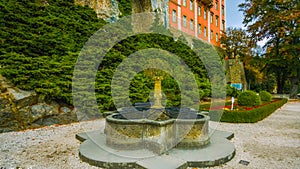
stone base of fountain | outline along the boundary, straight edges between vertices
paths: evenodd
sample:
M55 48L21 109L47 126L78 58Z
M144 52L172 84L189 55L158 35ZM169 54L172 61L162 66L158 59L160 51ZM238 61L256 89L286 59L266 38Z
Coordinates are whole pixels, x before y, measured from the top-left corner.
M221 131L216 131L211 135L209 144L206 145L200 148L185 148L175 147L162 154L158 154L146 148L141 147L138 149L119 149L106 145L107 141L104 131L96 130L98 131L94 131L76 134L77 139L83 142L80 146L79 153L81 160L95 166L112 169L133 169L131 168L140 169L155 169L163 167L165 169L184 169L188 167L200 167L217 166L231 160L235 154L235 146L228 140L233 138L233 133ZM132 154L136 157L131 157ZM138 158L140 157L147 157L145 158Z
M158 154L161 154L165 152L174 147L189 148L199 148L204 146L209 143L208 126L209 116L203 115L198 112L196 119L177 119L173 118L164 120L155 120L138 118L138 119L129 119L122 118L122 114L116 113L106 117L106 124L105 128L106 140L106 144L112 148L125 150L132 150L137 149L146 148ZM193 111L187 108L186 112L191 112Z

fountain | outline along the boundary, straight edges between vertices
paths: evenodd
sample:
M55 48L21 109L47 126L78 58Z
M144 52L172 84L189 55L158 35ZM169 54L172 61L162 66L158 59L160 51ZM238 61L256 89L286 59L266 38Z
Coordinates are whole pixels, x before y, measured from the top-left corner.
M191 147L192 148L204 146L209 143L208 126L209 117L194 110L187 108L182 109L183 114L179 117L179 108L163 108L161 101L162 97L161 86L162 77L154 77L155 82L154 89L154 105L149 108L145 107L140 107L139 110L128 108L119 109L117 113L112 114L106 117L106 125L105 129L106 137L106 144L112 148L131 149L137 149L146 148L158 154L162 154L175 146L185 148ZM188 133L183 132L189 128L190 128ZM187 135L181 136L182 133ZM139 112L142 110L143 113Z
M76 138L82 142L79 148L79 156L81 160L95 166L104 168L127 169L155 169L159 168L170 169L184 169L190 167L199 167L216 166L225 163L233 158L235 153L235 146L228 140L233 138L233 133L229 132L213 130L210 127L210 118L207 112L200 112L188 107L166 107L162 102L163 98L161 84L164 76L151 72L150 73L154 79L154 85L153 104L137 104L134 106L123 106L115 111L105 113L105 121L100 121L100 130L90 131L77 134ZM165 11L163 4L169 0L151 0L141 1L133 0L133 11L144 12L148 10L152 10L158 6L159 11ZM148 18L143 15L136 15L131 21L133 24L133 32L147 32L148 24L152 24L154 15ZM153 62L152 65L157 65L157 62ZM152 21L148 23L148 19Z
M92 165L107 168L158 168L163 164L165 169L172 168L202 167L219 165L232 159L235 153L235 147L227 140L233 137L233 133L221 131L216 131L210 137L209 122L209 117L206 113L198 112L190 108L181 108L182 115L179 112L179 108L173 107L163 107L161 102L162 98L161 82L162 77L154 77L155 82L154 89L154 103L152 106L146 105L140 105L133 108L124 107L113 112L106 113L105 124L104 131L100 130L76 134L76 138L83 142L79 149L79 155L82 160Z

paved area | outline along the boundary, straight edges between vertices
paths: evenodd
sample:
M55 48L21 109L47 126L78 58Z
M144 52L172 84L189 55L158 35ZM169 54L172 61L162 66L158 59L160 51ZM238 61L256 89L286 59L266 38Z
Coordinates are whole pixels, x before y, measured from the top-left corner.
M234 158L226 164L216 167L212 167L212 169L300 169L300 102L293 101L286 104L268 117L261 121L253 124L239 124L221 123L218 125L218 129L234 132L235 137L231 140L233 142L236 148L236 154ZM243 161L249 162L247 166Z
M210 143L204 147L200 148L187 149L179 148L174 148L163 154L159 155L147 149L126 150L120 149L115 149L111 148L106 145L106 136L101 131L97 130L89 132L76 134L76 138L83 142L79 149L80 156L82 160L96 166L108 168L119 168L126 169L137 168L158 169L161 165L165 169L184 169L188 167L195 167L214 166L222 164L232 159L235 153L235 147L227 138L233 138L233 133L222 131L214 131L210 139Z
M230 140L236 146L236 154L232 160L222 165L214 167L210 167L210 169L288 169L298 169L300 165L300 102L289 102L281 108L265 119L257 123L251 124L240 124L220 123L216 129L233 132L235 136ZM0 133L0 167L15 168L52 169L95 169L99 168L80 161L78 149L81 143L74 136L78 133L86 131L96 130L104 127L104 120L95 120L91 121L71 124L70 125L54 126L47 127L34 130L28 130L20 132Z

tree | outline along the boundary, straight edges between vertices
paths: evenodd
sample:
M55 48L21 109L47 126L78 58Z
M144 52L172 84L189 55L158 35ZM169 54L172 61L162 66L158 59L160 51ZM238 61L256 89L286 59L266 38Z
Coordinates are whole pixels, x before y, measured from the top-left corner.
M226 32L225 32L224 36L221 37L221 43L225 45L226 47L225 51L226 55L230 58L233 58L240 57L244 64L248 64L245 62L249 61L250 57L253 56L252 48L254 48L255 47L252 42L251 38L247 35L246 31L240 28L227 28Z
M268 60L267 60L265 68L270 73L274 73L276 77L278 89L278 93L282 93L286 80L289 79L291 84L290 98L294 98L296 97L300 76L300 63L299 54L300 48L299 37L300 33L299 24L300 17L299 4L298 0L245 0L245 2L239 5L240 9L245 15L243 23L247 26L248 31L255 42L266 39L267 43L264 46L267 50L265 55Z
M227 57L231 59L235 58L239 58L242 62L244 66L246 79L248 84L252 85L250 84L256 82L256 76L257 76L254 70L255 68L251 66L251 60L255 54L254 50L257 46L255 44L249 36L246 31L240 28L228 28L225 33L221 38L221 43L225 45L226 47L224 50ZM247 84L242 84L245 85Z

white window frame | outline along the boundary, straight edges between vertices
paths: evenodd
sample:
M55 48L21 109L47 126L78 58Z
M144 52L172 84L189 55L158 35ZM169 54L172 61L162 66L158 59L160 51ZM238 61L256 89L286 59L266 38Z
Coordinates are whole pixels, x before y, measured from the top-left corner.
M198 34L201 34L202 32L202 25L200 24L198 24Z
M190 19L190 30L194 30L194 23L193 19Z
M219 2L216 0L215 5L215 9L218 10L220 9L218 9L219 7Z
M177 21L177 11L173 9L172 14L172 21L175 22Z
M192 12L193 8L193 0L190 0L190 9Z
M184 14L183 19L183 26L186 27L187 27L187 18Z
M223 17L225 14L225 8L223 4L222 6L222 10L221 8L222 11L221 12Z

